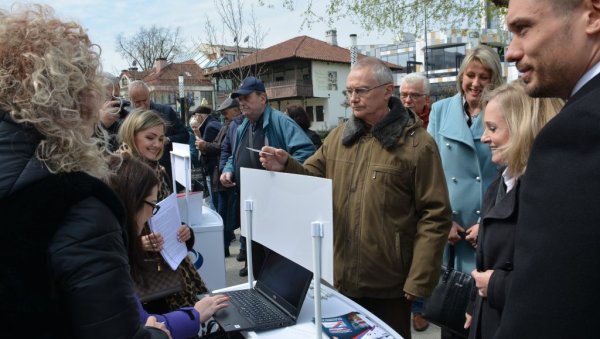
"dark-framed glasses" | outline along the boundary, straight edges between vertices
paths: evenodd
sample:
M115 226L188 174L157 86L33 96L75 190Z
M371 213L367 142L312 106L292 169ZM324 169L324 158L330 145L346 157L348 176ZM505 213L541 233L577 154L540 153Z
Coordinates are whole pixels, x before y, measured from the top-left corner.
M401 92L400 94L400 98L405 99L410 97L411 98L414 100L418 99L425 96L425 94L421 93L409 93Z
M354 94L359 97L361 97L365 95L369 92L377 88L379 88L387 85L390 83L385 83L369 88L362 87L354 88L346 88L346 90L342 91L342 94L348 98L348 99L352 97L353 93Z
M160 209L160 206L155 203L147 201L144 201L144 202L152 207L152 215L156 215Z

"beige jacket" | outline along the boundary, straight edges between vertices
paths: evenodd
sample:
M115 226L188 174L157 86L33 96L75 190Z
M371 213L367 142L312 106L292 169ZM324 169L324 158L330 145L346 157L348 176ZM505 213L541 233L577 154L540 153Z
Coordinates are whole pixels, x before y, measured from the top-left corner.
M334 237L334 273L335 287L342 293L351 297L393 298L404 296L404 292L421 297L428 297L438 281L443 250L451 224L451 212L445 178L436 144L431 137L421 126L421 122L412 111L404 109L397 98L391 97L389 105L391 112L369 132L362 121L353 117L346 123L335 128L325 140L322 147L302 165L291 158L286 166L286 172L301 173L333 179Z

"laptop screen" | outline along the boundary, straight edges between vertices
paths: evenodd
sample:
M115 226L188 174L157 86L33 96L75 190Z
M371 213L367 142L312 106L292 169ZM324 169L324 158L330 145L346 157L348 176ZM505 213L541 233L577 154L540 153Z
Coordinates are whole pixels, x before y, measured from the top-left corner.
M313 273L300 265L280 255L274 251L270 251L266 258L257 280L256 289L262 292L271 299L285 308L292 316L297 317L299 313L312 279ZM283 298L285 302L280 299Z

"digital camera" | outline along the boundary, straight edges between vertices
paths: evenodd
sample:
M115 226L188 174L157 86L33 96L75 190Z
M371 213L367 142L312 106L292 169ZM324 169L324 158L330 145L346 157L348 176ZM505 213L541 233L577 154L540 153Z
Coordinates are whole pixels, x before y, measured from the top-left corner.
M114 100L119 102L119 106L118 104L119 109L117 113L118 113L120 118L123 119L128 115L131 110L131 102L122 97L114 97Z

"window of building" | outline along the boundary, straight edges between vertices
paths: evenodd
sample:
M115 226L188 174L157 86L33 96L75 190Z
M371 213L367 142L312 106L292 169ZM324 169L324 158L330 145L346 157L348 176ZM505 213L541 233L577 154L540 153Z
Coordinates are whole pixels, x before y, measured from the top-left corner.
M329 71L328 74L328 90L337 91L338 89L338 78L337 71Z
M316 120L317 122L321 122L324 121L324 106L318 105L320 106L316 106Z
M457 72L461 62L464 57L466 52L465 45L460 45L456 46L451 46L440 48L428 48L427 59L428 71L432 71L444 69L456 69L456 73Z
M312 123L314 121L313 108L313 106L306 106L306 111L309 117L309 119Z
M200 101L196 104L205 104L210 107L213 107L212 94L212 92L210 91L200 91L200 95L199 99Z

